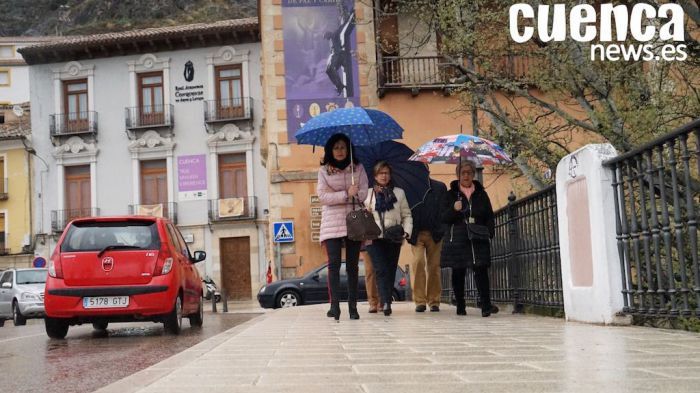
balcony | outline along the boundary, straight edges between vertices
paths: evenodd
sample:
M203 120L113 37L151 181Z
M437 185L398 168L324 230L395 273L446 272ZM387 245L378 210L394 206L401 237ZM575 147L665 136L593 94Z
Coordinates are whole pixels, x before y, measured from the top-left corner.
M256 217L256 196L249 196L247 197L238 197L219 199L209 200L209 221L212 222L237 221L242 220L254 220Z
M170 103L169 105L160 105L133 107L125 108L125 114L126 128L129 130L134 130L146 128L151 128L166 127L171 128L173 125L173 107Z
M84 208L80 209L60 210L51 210L51 227L53 232L62 232L65 228L68 223L73 220L79 218L100 216L99 215L100 208Z
M85 134L97 134L97 112L93 111L86 111L84 112L77 112L61 114L56 114L50 115L50 137L70 136Z
M212 100L204 101L204 114L206 123L212 123L242 120L252 120L253 116L253 99L250 97L241 97L222 100Z
M411 89L414 93L422 89L442 89L455 86L454 80L461 75L457 67L440 56L420 56L414 57L386 56L381 59L378 75L380 97L385 89ZM533 59L525 56L509 56L494 58L488 68L477 65L476 70L492 77L506 78L516 81L526 82L531 68L536 66Z
M164 203L150 204L139 204L129 205L129 213L132 215L142 216L161 217L169 219L173 224L177 224L177 203L173 202L162 202Z
M8 178L3 178L1 183L0 184L0 200L7 200L8 198Z
M9 255L11 250L9 248L5 248L5 244L0 243L0 256L4 256Z

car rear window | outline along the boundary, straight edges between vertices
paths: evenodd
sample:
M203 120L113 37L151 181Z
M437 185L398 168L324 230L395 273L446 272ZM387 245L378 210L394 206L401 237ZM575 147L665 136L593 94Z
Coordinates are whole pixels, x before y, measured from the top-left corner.
M128 246L137 247L141 249L160 249L160 240L158 235L157 226L154 221L134 221L100 222L89 221L85 222L74 223L70 226L61 246L61 252L98 251L103 249L108 246Z
M18 285L27 284L40 284L46 282L47 274L47 269L42 269L40 270L21 270L17 271L16 276L16 281Z

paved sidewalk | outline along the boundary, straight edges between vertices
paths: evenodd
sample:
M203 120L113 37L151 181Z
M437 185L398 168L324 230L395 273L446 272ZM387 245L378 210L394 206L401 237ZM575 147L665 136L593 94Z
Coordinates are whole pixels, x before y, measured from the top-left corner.
M700 335L686 332L638 327L607 327L565 322L561 319L500 313L489 318L482 318L476 309L468 309L468 317L456 317L454 307L444 305L439 313L414 313L412 303L395 304L393 316L386 318L380 314L367 314L367 304L360 305L360 321L350 321L345 306L339 324L325 316L327 305L308 306L272 311L205 341L173 357L102 389L99 393L152 392L247 392L356 393L550 392L700 392Z

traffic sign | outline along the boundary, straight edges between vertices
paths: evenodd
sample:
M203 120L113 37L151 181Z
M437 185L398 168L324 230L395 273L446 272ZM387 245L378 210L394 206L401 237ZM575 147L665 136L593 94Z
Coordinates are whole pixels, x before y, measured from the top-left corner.
M273 239L275 243L285 243L294 242L294 228L293 221L284 221L280 222L273 222L273 229L274 239Z
M32 266L35 268L42 268L46 266L46 262L45 258L41 257L37 257L33 259Z

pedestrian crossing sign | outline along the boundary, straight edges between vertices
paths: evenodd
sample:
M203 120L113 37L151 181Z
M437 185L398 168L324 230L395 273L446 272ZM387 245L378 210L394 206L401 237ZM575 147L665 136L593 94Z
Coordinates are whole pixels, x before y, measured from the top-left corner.
M293 221L283 221L281 222L273 222L274 243L285 243L294 242L294 228Z

